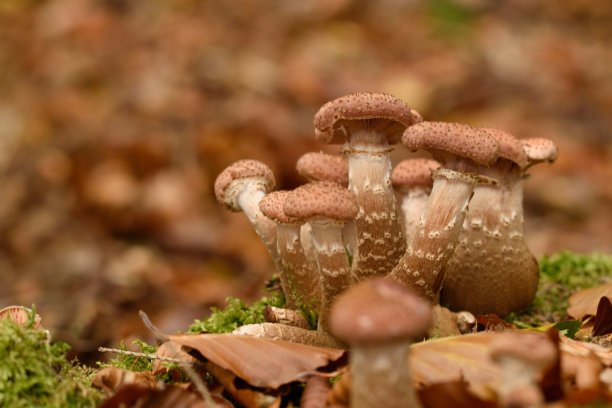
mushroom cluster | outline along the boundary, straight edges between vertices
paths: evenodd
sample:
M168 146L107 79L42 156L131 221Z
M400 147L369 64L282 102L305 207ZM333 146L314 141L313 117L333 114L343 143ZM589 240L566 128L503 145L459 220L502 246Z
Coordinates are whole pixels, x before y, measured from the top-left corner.
M216 180L215 191L219 200L234 211L244 211L274 260L289 311L270 312L270 323L243 328L236 332L339 347L349 342L348 337L330 335L330 312L332 305L342 293L366 280L381 278L401 284L434 306L441 301L455 312L466 311L476 314L495 313L501 316L524 309L533 301L538 280L537 262L525 244L523 233L522 192L528 169L534 164L554 161L557 156L556 145L547 139L519 139L501 130L474 127L458 123L428 122L401 100L386 94L358 93L339 98L324 104L314 118L316 139L322 143L343 144L342 155L307 153L298 162L297 169L309 182L291 191L274 191L274 176L264 163L244 159L226 168ZM408 159L393 168L389 154L397 143L412 151L427 151L433 159ZM318 312L317 332L306 328L302 318L277 318L297 312Z

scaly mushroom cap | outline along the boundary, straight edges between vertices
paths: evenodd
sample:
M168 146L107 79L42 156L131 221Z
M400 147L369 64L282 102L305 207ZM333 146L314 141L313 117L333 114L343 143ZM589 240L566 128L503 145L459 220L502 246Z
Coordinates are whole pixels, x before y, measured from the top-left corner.
M469 159L478 164L489 165L495 162L499 156L499 147L497 141L486 131L463 124L442 122L422 122L406 129L402 138L403 145L410 150L415 151L421 149L429 151L436 160L443 162L450 155Z
M530 138L528 139L522 139L523 148L529 160L530 164L534 164L546 161L552 163L558 158L558 150L556 144L551 140L544 138Z
M323 105L314 117L315 137L319 142L336 144L343 143L350 137L350 132L354 129L374 128L383 131L387 136L388 144L397 144L402 136L402 132L408 127L423 120L420 114L406 105L404 101L393 96L385 94L364 92L349 95L330 101Z
M430 187L434 184L430 173L441 165L435 160L420 158L403 160L392 170L392 184L397 189L416 187Z
M241 179L257 179L256 182L260 183L262 188L267 193L273 189L275 185L275 179L273 174L269 167L260 161L252 160L239 160L226 168L219 174L215 182L214 187L216 199L233 211L240 211L241 209L237 207L235 202L236 197L225 194L233 181Z
M278 223L285 224L303 224L300 220L286 215L283 209L286 200L290 193L290 191L282 190L278 190L270 193L263 197L259 204L260 211L267 217Z
M323 153L311 152L305 154L297 161L296 166L298 173L306 178L310 181L333 181L344 186L348 186L349 173L348 166L348 159L342 156Z
M342 341L348 344L362 344L391 342L404 339L411 341L424 336L432 322L432 311L429 303L416 295L403 285L383 278L377 278L360 282L339 296L333 305L330 314L330 328L332 333Z
M287 216L299 219L306 219L314 217L325 217L340 221L347 221L352 219L358 214L358 207L354 193L336 183L329 181L322 181L318 182L314 182L303 185L290 192L283 209Z
M528 162L528 157L524 150L522 141L507 132L498 129L490 128L482 128L488 133L492 135L497 141L499 145L499 157L513 162L521 168L527 167Z
M511 356L529 363L537 367L544 368L552 364L556 357L556 351L555 347L548 337L542 333L516 332L507 332L496 335L490 344L489 352L492 359L496 361L505 356Z

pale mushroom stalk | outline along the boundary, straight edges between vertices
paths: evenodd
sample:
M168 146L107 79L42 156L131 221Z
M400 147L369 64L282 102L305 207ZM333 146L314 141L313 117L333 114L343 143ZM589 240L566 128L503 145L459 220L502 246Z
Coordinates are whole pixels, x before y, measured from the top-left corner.
M290 191L276 191L268 194L259 202L259 209L263 215L276 223L276 238L277 250L283 266L283 274L281 274L281 283L287 302L286 307L290 309L298 309L307 314L311 310L318 311L320 307L320 285L315 262L308 259L303 250L301 243L301 226L304 221L289 217L282 210Z
M444 268L455 248L472 193L477 180L478 166L491 164L497 159L499 152L499 145L493 137L482 130L455 123L431 122L424 122L407 128L401 142L411 150L426 149L443 167L432 171L433 187L417 230L405 253L388 277L404 284L432 302L436 302L445 277Z
M431 188L422 187L412 189L405 194L402 195L402 199L401 208L404 215L404 226L406 242L410 242L414 236L423 213L426 207L429 196L431 192Z
M476 175L445 169L438 169L433 172L434 184L425 209L413 238L409 244L405 254L388 277L410 287L423 297L435 301L444 279L443 268L452 254L459 236L470 198L477 179Z
M352 268L354 277L358 280L376 276L384 276L392 269L405 251L406 245L403 235L403 228L391 182L391 163L389 159L390 146L398 142L403 131L408 127L422 121L421 116L399 99L386 94L366 93L358 93L339 98L324 104L314 117L316 139L326 143L345 143L344 151L349 160L349 189L355 193L359 209L355 222L355 231L357 238L357 247L354 254Z
M351 271L343 241L342 232L345 222L337 221L323 217L316 217L308 220L312 228L312 235L316 258L321 280L321 307L319 313L319 318L318 329L328 331L328 327L329 311L333 302L338 295L351 286L353 282Z

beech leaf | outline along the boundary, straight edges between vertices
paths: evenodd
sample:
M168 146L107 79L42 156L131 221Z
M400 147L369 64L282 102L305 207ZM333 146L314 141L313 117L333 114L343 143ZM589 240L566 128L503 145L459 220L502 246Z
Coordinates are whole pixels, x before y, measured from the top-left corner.
M228 334L198 334L196 335L172 335L168 337L171 341L199 352L204 358L233 373L253 387L277 389L282 386L296 381L305 382L312 374L334 376L338 374L338 369L347 364L347 350L342 350L316 347L283 341Z
M602 297L599 302L596 314L594 319L593 334L595 336L600 336L612 333L612 304L609 297Z
M569 306L567 310L567 314L575 319L584 320L585 317L596 315L598 306L601 298L606 297L612 301L612 282L609 283L580 291L572 295L569 299Z

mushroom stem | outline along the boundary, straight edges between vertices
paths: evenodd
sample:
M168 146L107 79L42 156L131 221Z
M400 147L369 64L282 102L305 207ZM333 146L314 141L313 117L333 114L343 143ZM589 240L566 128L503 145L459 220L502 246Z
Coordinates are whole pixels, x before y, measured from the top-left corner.
M258 184L250 183L248 180L235 182L227 189L239 188L241 191L238 196L237 201L240 207L247 217L272 257L276 265L278 271L281 265L276 246L276 225L274 222L263 215L259 208L259 203L266 194Z
M418 227L419 222L427 204L431 188L425 187L419 188L411 188L407 193L402 195L402 200L401 207L404 217L404 227L405 239L407 243L411 242Z
M298 224L287 224L279 223L277 226L277 249L283 264L288 289L285 293L286 297L292 299L300 310L319 310L321 302L321 289L317 271L314 262L307 258L303 250L301 243L301 226Z
M350 358L351 382L350 402L352 408L381 408L398 407L415 408L421 406L415 391L411 384L410 368L407 361L411 342L403 341L386 344L384 348L379 345L352 345ZM394 388L393 393L389 392L389 384L403 385ZM359 375L366 372L368 375Z
M319 314L318 330L329 331L328 325L329 311L333 302L339 294L349 287L352 283L351 268L349 264L342 236L342 232L345 222L332 220L324 217L315 217L308 220L311 227L316 260L320 274L321 286L321 306Z
M474 174L467 174L453 170L442 168L433 171L434 184L417 230L404 255L388 277L409 287L421 296L435 302L443 283L444 277L444 267L454 250L477 178Z
M355 251L353 265L353 274L357 281L376 276L384 276L393 268L406 249L406 244L403 234L403 229L391 181L391 173L392 169L389 153L390 149L383 136L378 136L380 145L374 145L361 142L368 134L372 139L377 137L370 132L354 132L349 147L345 149L349 162L349 189L355 193L359 209L358 214L354 221L357 238L357 247Z

